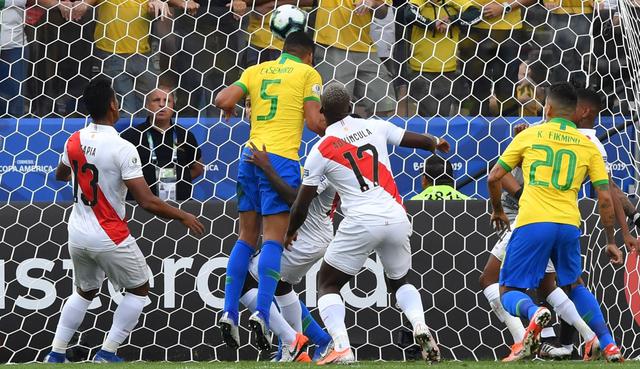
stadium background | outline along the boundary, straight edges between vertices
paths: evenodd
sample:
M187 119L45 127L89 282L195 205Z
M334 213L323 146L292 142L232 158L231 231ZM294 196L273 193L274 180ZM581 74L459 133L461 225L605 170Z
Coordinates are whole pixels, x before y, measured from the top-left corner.
M137 237L154 276L149 304L129 342L119 351L128 360L220 360L255 359L257 354L243 329L241 338L244 344L238 354L224 348L214 326L222 302L222 280L226 259L236 236L235 177L240 147L248 138L248 124L242 120L223 121L210 101L220 87L233 81L246 64L246 55L256 48L247 44L247 15L238 21L222 1L201 1L194 16L176 8L172 20L151 24L148 71L156 71L156 80L176 86L178 123L193 132L202 149L206 175L195 182L193 198L182 205L199 213L213 233L200 239L189 236L179 225L151 218L141 209L130 207L132 233ZM71 293L71 266L66 247L66 221L70 211L71 187L54 181L53 173L67 136L87 123L78 99L85 81L101 72L101 54L94 49L93 35L97 17L91 10L81 19L66 23L55 8L47 11L31 2L2 3L3 15L11 7L27 7L24 25L26 40L16 59L8 59L6 51L16 49L3 44L0 66L0 304L0 362L22 362L42 359L51 341L62 301ZM488 227L485 173L508 143L514 123L541 121L540 115L523 117L517 109L497 119L493 111L472 113L464 102L475 97L472 92L461 97L452 117L418 116L411 102L402 101L406 114L391 119L396 124L417 131L441 135L453 142L450 156L459 190L479 200L463 202L406 202L414 224L412 281L421 287L429 325L435 330L446 359L495 359L507 354L505 327L492 315L476 281L496 239ZM636 109L639 54L637 8L605 0L595 13L577 14L593 21L588 33L590 57L580 61L578 71L605 96L605 106L597 130L606 147L615 180L629 193L636 193L637 163ZM624 268L612 268L600 251L603 243L588 186L582 192L581 209L585 220L582 239L588 283L602 302L603 312L626 356L639 355L640 311L639 278L636 255L630 255ZM346 292L349 330L359 359L398 359L415 357L417 350L411 346L408 326L385 292L380 267L372 256L368 270L362 272ZM580 32L570 26L556 30L542 2L536 3L524 13L523 29L510 35L521 44L518 60L539 63L548 71L562 63L553 59L554 40L559 31ZM105 287L86 318L71 354L79 360L100 345L110 323L109 312L118 301L118 293ZM418 191L424 153L394 148L391 162L402 195L406 200ZM391 84L396 87L407 81L406 64L410 42L396 33L389 61L398 67ZM314 271L298 290L310 307L315 307ZM117 127L120 131L142 119L124 117ZM615 11L620 10L625 28L612 21ZM548 75L534 81L540 88L554 79ZM459 59L456 79L464 74L465 60ZM307 131L302 154L314 138ZM460 88L455 84L448 93L459 98ZM19 82L20 90L12 95L10 90ZM405 29L396 23L396 31Z

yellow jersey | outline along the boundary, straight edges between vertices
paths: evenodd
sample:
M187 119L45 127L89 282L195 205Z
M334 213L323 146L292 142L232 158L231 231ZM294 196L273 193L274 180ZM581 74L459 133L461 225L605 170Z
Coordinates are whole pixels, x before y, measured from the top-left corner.
M420 72L452 72L456 70L457 66L457 58L456 54L460 31L458 26L451 26L446 34L425 28L414 26L412 29L411 40L413 53L409 61L409 65L413 71ZM410 3L420 7L420 14L429 20L441 19L445 17L455 18L463 6L463 0L410 0Z
M524 190L519 202L520 207L517 222L518 227L533 223L548 222L580 226L580 216L577 201L577 196L585 177L589 175L591 182L596 186L608 183L608 176L602 156L595 144L577 130L575 124L565 119L555 118L543 124L531 127L517 135L497 162L508 172L521 163L524 180Z
M558 7L551 10L552 13L557 14L593 14L593 0L558 0L554 1L544 0L545 4L549 3L558 5Z
M471 27L482 29L501 30L521 29L523 25L521 13L521 9L515 9L508 13L497 17L486 20L483 20ZM483 6L495 1L493 0L469 0L467 5L464 7L471 6L482 9Z
M361 15L356 15L355 12L357 0L319 0L319 5L317 9L315 25L316 29L316 42L323 45L356 52L376 52L377 48L375 47L370 35L370 27L373 17L373 12L369 11ZM392 5L392 0L385 0L386 5Z
M299 149L301 142L304 125L304 101L320 101L322 81L318 72L312 67L304 63L298 58L284 52L281 57L273 61L269 61L250 67L243 72L239 80L233 83L241 88L251 98L251 119L250 140L260 149L264 143L268 152L293 160L299 160Z
M149 39L151 22L147 15L147 0L101 0L97 8L97 20L95 28L94 37L96 48L109 53L124 54L147 53L151 50Z
M270 26L271 12L263 16L253 13L250 16L247 31L249 34L249 43L252 45L262 49L273 49L282 50L284 42L280 39L274 36L270 30Z

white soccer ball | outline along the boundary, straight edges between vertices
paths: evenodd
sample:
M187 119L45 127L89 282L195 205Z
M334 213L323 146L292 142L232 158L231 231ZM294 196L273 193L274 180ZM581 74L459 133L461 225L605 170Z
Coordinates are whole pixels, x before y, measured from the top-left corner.
M293 5L281 5L274 10L271 16L270 27L271 32L278 38L284 40L291 33L297 31L306 31L307 17L307 13L301 9Z

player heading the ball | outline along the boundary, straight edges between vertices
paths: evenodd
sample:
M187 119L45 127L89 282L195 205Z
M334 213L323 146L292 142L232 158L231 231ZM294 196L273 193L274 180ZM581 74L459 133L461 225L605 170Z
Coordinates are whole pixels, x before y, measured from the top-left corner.
M250 142L259 147L265 147L271 162L278 175L292 188L298 188L301 180L298 154L305 120L309 129L319 134L323 133L325 128L324 119L320 111L321 77L312 66L315 43L303 32L293 32L287 36L280 58L253 66L245 70L238 81L221 91L215 98L215 105L224 111L227 117L234 115L236 104L249 94L252 111L251 116ZM263 229L261 253L258 262L259 281L257 311L251 317L249 323L256 336L258 342L267 340L269 311L280 276L280 262L283 251L283 243L289 216L289 206L273 187L262 170L246 160L252 154L248 147L244 147L238 168L237 195L240 227L238 239L231 252L227 267L224 313L218 322L225 342L231 347L239 348L238 323L239 301L251 258L258 246L258 240Z
M97 352L93 360L97 362L119 362L124 360L116 355L117 349L136 325L144 307L149 290L148 268L144 257L130 233L125 218L125 197L128 190L142 208L160 217L179 220L194 233L200 235L206 230L195 216L169 205L153 195L143 176L141 162L135 146L120 137L114 127L119 117L119 106L109 79L99 77L90 82L84 91L83 100L93 122L86 127L72 134L65 144L61 160L56 171L56 180L73 182L74 205L68 223L69 251L73 265L74 283L77 289L66 302L62 310L52 345L52 351L44 358L47 363L65 363L67 345L82 322L89 306L99 291L106 276L116 290L124 288L126 292L114 314L112 326L101 349Z

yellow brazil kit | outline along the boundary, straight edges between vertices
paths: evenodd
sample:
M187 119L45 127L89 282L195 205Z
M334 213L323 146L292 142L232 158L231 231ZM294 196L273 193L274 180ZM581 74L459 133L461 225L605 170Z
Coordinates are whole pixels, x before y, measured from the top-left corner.
M595 144L577 130L575 124L565 119L555 118L543 124L531 127L517 135L497 162L508 172L521 163L524 180L524 191L519 201L520 209L517 221L518 227L533 223L548 222L580 226L580 216L576 197L587 174L595 186L608 183L608 176L603 158Z
M96 48L109 53L124 54L148 53L151 49L149 41L149 37L151 26L151 22L147 12L147 0L99 0L96 13L97 20L94 35L95 44Z
M299 160L298 154L304 126L304 101L320 101L322 81L318 72L312 67L304 63L298 58L284 52L281 57L273 61L269 61L250 67L244 71L239 80L234 84L242 88L244 92L250 96L252 109L251 118L250 140L260 149L264 143L268 152L293 160Z

